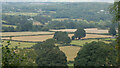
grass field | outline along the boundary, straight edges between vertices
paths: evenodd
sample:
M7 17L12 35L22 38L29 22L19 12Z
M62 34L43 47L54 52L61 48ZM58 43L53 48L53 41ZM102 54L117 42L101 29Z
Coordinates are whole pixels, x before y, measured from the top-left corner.
M32 35L45 34L53 34L55 32L2 32L2 36L15 36L28 35Z
M86 43L89 43L93 41L98 41L97 39L89 39L87 40L73 40L71 43L71 44L76 45L82 46ZM111 43L109 41L105 41L101 39L99 41L102 41L106 43Z
M68 66L68 68L74 68L74 64L70 63L72 64L67 64Z
M76 45L84 46L83 45L83 44L92 42L93 41L99 41L95 39L92 40L73 40L71 43L71 44Z
M2 24L2 27L12 27L16 28L18 26L12 25L8 25Z
M61 51L63 51L67 57L67 61L73 61L75 57L76 57L78 52L80 49L80 47L72 46L62 46L64 47L59 47Z
M92 34L86 34L86 37L82 38L82 39L95 38L108 38L113 36L108 35L104 35ZM70 39L73 35L74 37L74 34L69 34Z
M18 46L18 48L23 48L30 47L36 44L37 43L33 43L21 42L10 41L11 44L10 47L11 48ZM5 45L7 45L7 41L3 40L1 40L5 42L2 42L3 47Z
M2 22L7 23L9 22L2 20Z

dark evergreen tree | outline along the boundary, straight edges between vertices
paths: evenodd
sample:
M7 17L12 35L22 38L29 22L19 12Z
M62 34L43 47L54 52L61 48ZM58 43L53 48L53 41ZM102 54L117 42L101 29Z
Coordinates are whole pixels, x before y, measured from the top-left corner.
M112 36L116 35L116 30L114 25L111 25L110 29L109 30L109 34L114 35Z

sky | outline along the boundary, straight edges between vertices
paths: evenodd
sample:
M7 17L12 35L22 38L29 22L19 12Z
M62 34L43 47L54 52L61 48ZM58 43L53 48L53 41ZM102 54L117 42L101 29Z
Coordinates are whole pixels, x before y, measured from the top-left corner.
M0 1L5 2L114 2L114 0L0 0Z

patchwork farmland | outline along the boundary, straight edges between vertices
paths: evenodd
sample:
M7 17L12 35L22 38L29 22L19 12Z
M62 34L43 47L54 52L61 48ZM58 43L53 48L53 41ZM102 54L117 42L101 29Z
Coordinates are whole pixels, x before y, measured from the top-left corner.
M5 40L10 40L8 39L12 38L10 39L14 41L11 41L11 45L13 45L9 47L13 47L18 46L20 48L25 48L30 47L36 44L37 43L31 43L34 42L41 42L51 38L53 38L53 34L57 31L70 32L74 32L77 30L75 29L63 29L59 30L49 30L53 32L3 32L2 35L3 37L2 38L4 41L3 44L6 45L6 41ZM73 45L78 45L76 46L61 46L59 47L61 51L63 51L67 57L67 61L73 61L76 56L77 56L77 52L79 51L81 47L79 46L83 46L86 42L87 43L94 41L98 41L98 40L94 38L110 38L113 36L107 35L101 35L101 33L108 33L108 30L100 30L96 28L88 28L90 29L85 29L86 33L90 33L85 35L87 36L81 39L84 39L82 40L74 40L70 43ZM67 35L71 38L74 34L69 34ZM102 40L100 40L108 43L111 43L103 40Z

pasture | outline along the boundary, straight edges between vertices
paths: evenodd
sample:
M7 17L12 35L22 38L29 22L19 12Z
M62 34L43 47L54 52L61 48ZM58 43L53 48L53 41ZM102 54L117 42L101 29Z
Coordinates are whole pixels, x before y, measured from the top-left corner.
M14 47L18 46L18 48L23 48L30 47L36 44L37 43L32 43L24 42L20 42L10 41L10 45L9 46L10 48L14 48ZM2 45L6 46L4 45L7 45L7 41L5 40L1 40L3 41L2 44Z
M89 42L96 41L97 42L98 41L102 41L106 43L110 43L110 41L105 41L105 39L101 40L103 39L98 40L96 39L90 39L86 40L73 40L71 43L71 44L76 45L82 46L86 43L91 43Z
M18 26L12 25L8 25L2 24L2 27L12 27L16 28Z

